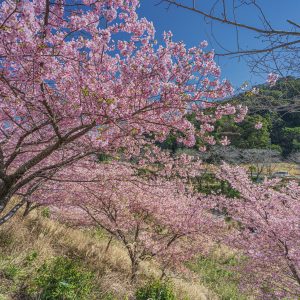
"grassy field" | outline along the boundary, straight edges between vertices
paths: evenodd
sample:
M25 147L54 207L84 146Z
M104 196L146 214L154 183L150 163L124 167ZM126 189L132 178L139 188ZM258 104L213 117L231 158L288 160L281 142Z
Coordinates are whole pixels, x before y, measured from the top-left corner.
M130 265L126 252L115 240L107 251L105 251L109 238L102 232L91 230L84 230L70 228L50 219L41 211L35 211L25 219L19 216L0 227L0 299L5 300L20 299L18 300L41 299L33 296L34 289L38 280L45 280L49 274L45 274L46 266L56 258L64 257L79 263L81 269L73 276L88 276L86 274L92 274L92 284L90 296L82 299L117 300L126 300L135 299L134 295L137 288L144 285L151 278L159 278L161 274L158 265L153 261L142 264L136 284L131 285L129 281ZM227 284L232 293L237 294L236 282L231 280L226 273L219 272L219 266L213 263L204 268L196 267L191 271L184 274L170 277L170 281L178 300L227 299L239 299L229 297L230 292L213 287ZM219 278L206 274L215 272L221 274ZM52 300L61 298L48 298Z

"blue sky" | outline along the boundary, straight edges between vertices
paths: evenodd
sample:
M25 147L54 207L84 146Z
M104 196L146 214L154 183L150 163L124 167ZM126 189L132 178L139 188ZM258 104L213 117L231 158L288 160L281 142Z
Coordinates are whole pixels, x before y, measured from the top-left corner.
M156 5L160 0L141 0L141 5L139 12L140 16L144 16L149 20L153 21L156 29L156 37L159 41L164 31L172 30L174 36L174 40L183 42L190 47L197 45L204 39L209 42L208 50L214 48L216 52L220 49L211 37L210 28L203 19L202 16L173 6L167 10L165 4ZM275 29L289 29L290 25L286 23L287 18L300 24L300 0L261 0L262 8ZM260 76L251 74L245 61L234 59L227 57L218 59L218 62L222 69L222 76L230 80L235 87L239 87L243 82L248 81L252 84L261 83L265 81L265 74L261 74ZM235 49L235 33L232 27L227 25L214 26L214 33L217 40L228 48ZM252 34L246 31L240 31L240 37L241 44L249 49L259 46L260 41ZM255 16L254 12L247 7L241 10L239 14L240 20L248 23L252 25L258 25L259 21ZM206 4L214 2L209 0L196 0L196 2ZM192 3L192 0L180 0L186 3Z

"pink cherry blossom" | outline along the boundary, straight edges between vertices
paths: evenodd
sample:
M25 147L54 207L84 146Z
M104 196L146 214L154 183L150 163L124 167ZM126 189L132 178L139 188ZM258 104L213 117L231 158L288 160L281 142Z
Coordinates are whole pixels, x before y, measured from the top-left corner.
M257 122L254 127L256 127L254 128L258 130L261 129L263 127L263 123L261 122Z
M230 144L230 141L227 136L226 136L222 138L220 142L223 146L226 146Z
M204 253L209 249L208 234L212 216L199 199L199 195L187 191L185 182L175 177L171 173L178 172L184 177L185 167L193 166L198 171L194 175L199 175L197 165L191 161L190 157L183 155L179 161L167 166L165 176L155 176L139 175L137 167L132 164L116 162L106 163L88 162L74 168L65 169L63 174L58 174L51 179L57 182L54 188L48 183L34 193L33 197L40 203L50 205L55 216L65 222L70 222L74 225L99 227L120 241L126 248L132 265L131 280L135 279L140 261L155 258L161 262L163 269L167 267L174 270L196 254ZM184 172L180 172L181 168Z
M241 251L250 259L239 266L243 274L242 287L252 289L257 286L258 299L278 299L287 298L296 299L300 292L300 207L299 203L300 195L300 187L298 183L292 181L286 184L277 179L266 179L260 184L252 182L244 169L240 167L232 167L224 163L217 175L219 179L228 181L239 193L238 197L230 199L222 196L213 196L208 200L212 207L225 210L227 216L232 218L231 224L224 223L223 235L219 237L222 242Z
M279 78L279 75L274 73L269 73L268 75L267 82L271 87L274 86Z
M233 92L229 82L220 80L220 69L213 59L213 52L205 53L201 47L188 48L181 42L173 42L171 32L164 34L164 42L160 45L154 45L155 31L153 23L137 15L138 0L112 0L98 1L86 0L78 7L71 1L21 1L2 1L0 5L0 63L1 67L0 80L0 214L14 195L18 195L21 200L14 212L28 200L35 189L54 174L67 166L98 152L114 154L125 147L127 156L138 154L142 145L165 140L171 131L179 131L185 146L192 146L196 143L195 135L204 143L216 143L211 136L213 124L224 115L235 114L238 122L244 117L243 107L235 108L230 105L214 105L215 109L209 112L203 109L203 103L228 96ZM205 124L203 130L198 131L185 116L194 112L200 124ZM11 214L0 218L1 225ZM144 138L151 135L152 140Z

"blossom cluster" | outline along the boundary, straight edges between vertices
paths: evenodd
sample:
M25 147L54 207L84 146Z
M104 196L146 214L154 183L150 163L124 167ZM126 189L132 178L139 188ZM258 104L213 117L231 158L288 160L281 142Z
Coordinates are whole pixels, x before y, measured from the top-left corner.
M300 293L300 207L299 203L300 195L300 185L296 182L283 183L280 179L266 179L260 184L252 182L245 169L238 167L233 167L224 163L218 172L217 177L230 183L233 188L239 192L239 198L228 198L220 196L210 198L212 207L226 211L226 216L232 218L234 226L230 223L228 230L219 239L231 247L239 250L251 259L244 264L242 270L245 275L242 284L249 288L258 287L263 295L263 299L281 299L287 297L297 297Z
M178 179L170 178L170 168L180 174L180 169L185 169L184 165L178 166L178 162L174 162L174 166L166 165L166 173L161 172L160 176L150 177L139 173L135 165L127 163L112 161L108 163L101 163L94 161L90 161L64 171L63 174L57 174L59 180L52 178L55 182L54 186L48 183L34 193L33 198L39 203L50 206L55 216L65 222L70 222L74 225L99 227L105 230L109 234L118 239L126 248L133 267L132 275L135 276L140 261L154 257L161 262L163 268L175 269L182 266L182 262L187 260L197 254L207 251L210 243L208 237L212 216L202 203L197 194L193 194L189 189L182 189ZM189 164L190 160L185 155L181 160Z
M205 42L198 47L187 48L184 43L173 41L171 32L165 32L163 44L155 44L155 30L153 24L144 18L139 18L136 10L139 4L138 0L108 0L102 1L84 0L80 5L75 1L57 1L22 0L18 1L1 1L0 6L0 152L0 214L15 193L27 198L37 186L62 168L96 152L116 153L120 148L126 148L126 152L134 154L147 142L164 141L171 131L176 131L180 142L189 147L194 146L197 139L202 141L202 150L207 143L212 145L218 142L212 135L213 125L221 116L234 114L237 122L243 120L246 110L243 106L220 105L215 101L231 94L233 90L229 82L220 78L220 69L215 62L213 51L204 52ZM199 131L186 117L190 113L195 114L199 123L203 125ZM224 136L222 144L229 143Z
M267 82L270 86L271 87L275 85L279 78L279 75L274 73L269 73L267 78Z

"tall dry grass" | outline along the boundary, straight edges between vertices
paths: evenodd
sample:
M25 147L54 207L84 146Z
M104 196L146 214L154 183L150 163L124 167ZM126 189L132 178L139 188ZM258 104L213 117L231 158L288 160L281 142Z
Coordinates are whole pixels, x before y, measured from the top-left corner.
M13 218L8 222L0 227L0 270L6 268L10 265L24 266L18 271L25 272L30 276L41 265L46 261L57 256L66 256L73 259L79 259L90 270L95 274L95 285L99 287L99 293L95 299L103 299L104 295L108 293L112 293L116 299L134 299L134 295L136 288L144 283L151 278L158 278L161 274L159 266L155 261L151 261L142 263L139 272L137 281L134 285L130 284L130 263L125 249L115 240L111 243L108 250L106 251L109 239L104 233L98 234L95 230L72 228L46 217L42 215L42 210L36 210L24 219L21 213ZM190 276L186 274L183 276L177 275L177 277L171 276L170 280L173 284L178 299L201 300L217 299L217 297L202 284L197 276ZM11 286L11 282L2 276L0 271L0 299L17 299L18 291L25 285L21 281L15 286ZM26 266L26 260L30 253L37 253L37 256L33 264Z

